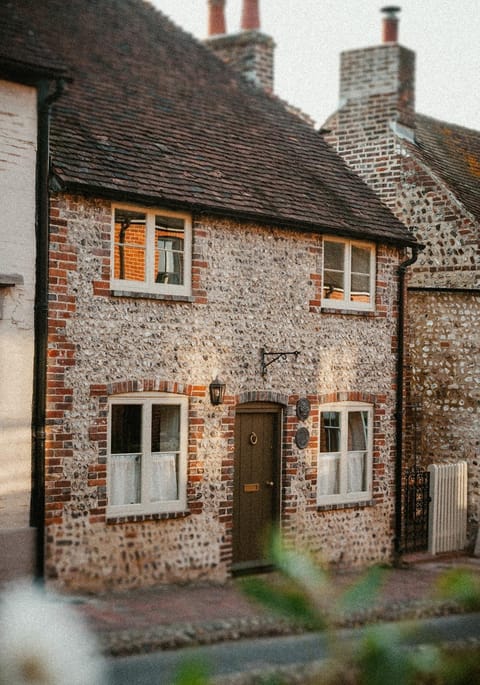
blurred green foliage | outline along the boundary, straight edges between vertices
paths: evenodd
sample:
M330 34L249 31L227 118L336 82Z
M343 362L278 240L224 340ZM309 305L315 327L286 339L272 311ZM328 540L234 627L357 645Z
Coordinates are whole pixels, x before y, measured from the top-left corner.
M467 611L480 611L480 577L468 571L454 569L444 573L440 578L438 584L438 594L441 598L452 600L456 602Z
M175 681L175 685L207 685L210 681L209 674L209 670L204 662L196 660L188 660L183 663L176 674Z
M331 628L336 618L367 610L373 606L383 583L388 574L388 568L373 567L353 586L338 596L329 575L309 554L287 548L278 533L272 537L269 550L269 558L277 571L274 578L251 577L242 581L242 586L247 594L290 620L312 629L326 629L330 637L331 656L318 676L304 679L303 683L329 685L472 685L480 681L480 651L478 647L458 649L450 649L434 644L412 645L412 639L421 623L411 623L406 627L404 623L376 624L365 627L358 641L349 644L337 640ZM472 573L460 570L446 573L439 579L438 596L458 603L461 609L471 611L480 610L480 579ZM269 676L268 685L281 685L286 681L280 678L276 679Z

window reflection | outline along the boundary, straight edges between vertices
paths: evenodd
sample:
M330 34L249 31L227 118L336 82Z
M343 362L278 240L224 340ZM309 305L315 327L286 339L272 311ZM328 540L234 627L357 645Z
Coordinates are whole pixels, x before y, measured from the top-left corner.
M146 278L146 217L145 213L121 209L115 209L115 238L114 261L114 276L118 279L144 282Z
M184 223L182 219L175 218L158 215L155 218L155 243L156 247L155 256L155 282L162 283L183 284L184 280Z

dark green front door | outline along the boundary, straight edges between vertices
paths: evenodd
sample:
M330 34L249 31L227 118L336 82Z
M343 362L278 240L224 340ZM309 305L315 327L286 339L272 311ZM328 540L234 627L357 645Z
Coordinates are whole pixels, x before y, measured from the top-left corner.
M275 405L259 404L241 406L237 411L235 430L235 453L233 555L234 568L254 568L265 564L265 543L274 524L278 519L280 486L279 477L280 432L281 412Z

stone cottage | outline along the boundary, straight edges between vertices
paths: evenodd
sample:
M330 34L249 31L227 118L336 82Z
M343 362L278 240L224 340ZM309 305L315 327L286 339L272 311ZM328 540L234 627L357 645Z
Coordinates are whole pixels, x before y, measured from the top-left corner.
M329 563L358 566L392 559L396 504L398 313L401 277L417 241L312 127L286 109L274 95L243 77L144 0L44 0L8 0L0 5L2 89L27 93L33 117L36 90L44 125L46 106L50 114L48 170L37 164L37 183L44 191L21 224L2 225L2 241L14 227L33 251L34 217L37 224L37 262L48 232L49 276L37 269L37 335L44 344L46 365L37 364L33 412L45 422L36 427L32 525L38 529L36 559L47 579L67 587L93 591L199 579L222 581L233 571L256 568L267 562L263 544L270 528L278 524L290 543L307 547ZM28 178L7 188L12 208L33 178L32 161ZM17 459L8 442L2 442L1 465L8 465ZM34 47L54 63L35 72ZM7 305L0 335L14 324ZM4 364L0 378L1 393L11 381ZM45 162L45 131L36 154ZM0 273L22 273L21 267L5 265ZM24 402L32 402L26 377ZM35 125L29 146L35 157ZM48 306L42 307L42 288L46 288ZM2 431L9 415L2 409ZM8 492L8 471L1 474Z
M430 464L466 460L468 464L468 531L470 544L474 544L480 509L480 296L480 132L428 117L415 111L415 54L398 43L398 8L384 8L383 41L380 45L346 52L341 55L340 82L340 107L324 126L325 138L361 176L425 247L409 270L407 323L408 327L406 433L405 466L424 468Z

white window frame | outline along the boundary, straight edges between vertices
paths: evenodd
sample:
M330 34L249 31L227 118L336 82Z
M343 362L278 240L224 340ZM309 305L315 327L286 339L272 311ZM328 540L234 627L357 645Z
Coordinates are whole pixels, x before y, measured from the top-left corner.
M373 443L373 408L371 404L346 401L321 405L319 409L319 432L321 428L321 412L340 412L340 493L326 495L320 494L317 487L317 506L326 506L336 504L344 504L368 501L372 498ZM348 413L356 411L367 412L367 451L365 468L366 472L366 490L347 493L348 471ZM319 435L319 447L317 469L320 470L320 459L329 452L321 453L321 441Z
M130 393L110 398L108 417L108 441L107 484L108 502L111 503L111 450L112 406L120 404L130 404L142 405L144 409L142 413L142 437L140 502L132 504L107 505L107 516L124 516L184 512L187 507L187 470L188 448L188 397L167 393ZM178 498L174 500L168 500L153 502L149 502L149 489L151 482L152 457L151 448L151 408L153 404L168 405L175 405L180 407L180 447L178 461Z
M112 204L111 256L111 265L110 286L113 291L167 295L191 296L192 231L192 222L191 215L187 213L157 208L152 209L130 204ZM146 217L146 281L138 281L115 278L115 209L121 209L144 213ZM155 215L161 215L184 220L184 284L162 283L155 282L154 264L155 244Z
M325 268L324 259L325 249L323 249L322 270L321 308L345 309L367 311L374 311L375 307L376 260L376 247L374 243L369 242L352 240L330 236L324 236L323 241L323 248L326 242L334 242L343 244L345 246L344 257L344 299L330 299L324 297L324 290ZM366 303L350 301L351 291L351 255L353 245L370 251L370 302Z

